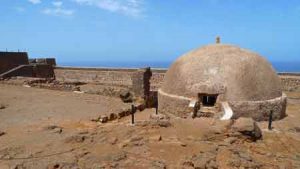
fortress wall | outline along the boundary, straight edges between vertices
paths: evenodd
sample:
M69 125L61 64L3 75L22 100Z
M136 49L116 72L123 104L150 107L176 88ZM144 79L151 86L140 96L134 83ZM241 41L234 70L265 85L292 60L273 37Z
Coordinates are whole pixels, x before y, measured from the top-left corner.
M28 61L28 56L26 52L0 52L0 74L1 74L11 69L21 65L25 65L29 64Z
M46 64L39 64L31 66L33 67L33 77L46 78L53 78L54 76L54 71L52 65Z
M136 69L117 69L95 68L72 68L60 67L56 67L54 71L55 72L55 76L57 80L67 82L81 82L88 83L105 85L124 86L130 87L132 86L132 82L131 78Z
M18 66L14 68L9 71L5 72L6 73L1 74L1 78L7 78L17 76L28 77L32 77L34 70L33 71L33 66L29 65L22 65Z
M282 86L284 91L300 91L300 73L298 74L292 74L294 75L288 74L281 74L279 75L281 79Z
M63 67L56 67L54 71L55 71L55 75L57 80L67 82L81 82L97 84L117 86L121 86L131 88L132 84L132 79L133 74L139 69L131 69L109 68L85 68ZM283 89L286 91L291 91L296 90L300 91L300 73L279 73L279 77L281 78ZM167 70L165 69L152 69L152 76L150 81L151 83L151 90L157 91L163 83L164 76Z

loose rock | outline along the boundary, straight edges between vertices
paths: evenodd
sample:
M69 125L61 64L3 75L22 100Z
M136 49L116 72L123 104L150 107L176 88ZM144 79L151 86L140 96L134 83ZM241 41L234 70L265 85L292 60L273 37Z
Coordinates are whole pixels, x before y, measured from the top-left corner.
M63 129L64 128L54 125L49 125L51 126L47 126L43 129L51 131L53 133L58 133L58 134L62 133Z
M183 161L181 164L184 168L192 168L207 169L205 168L217 169L218 167L217 163L216 162L217 150L213 149L213 150L205 152L200 152L199 154L191 156L184 160Z
M112 112L109 116L109 121L110 121L114 120L118 118L117 114L113 113Z
M127 153L122 151L123 152L117 152L119 153L109 155L106 157L108 161L114 162L118 162L127 158Z
M232 130L235 132L236 131L246 136L255 141L256 140L261 138L262 137L262 133L260 128L258 126L256 122L251 118L246 118L242 117L242 118L237 119L232 126Z
M152 165L151 169L166 169L167 167L164 161L156 160L154 161L152 161Z
M251 154L247 154L249 153L238 148L232 147L234 148L225 149L227 148L222 149L219 151L216 159L218 163L218 165L222 166L225 168L260 168L263 166L249 155Z
M169 120L159 120L158 122L157 120L157 124L161 127L170 127L171 126L171 122L170 124Z
M156 135L151 137L150 136L150 140L157 141L161 141L162 139L161 135Z
M118 142L118 138L116 137L114 137L110 139L109 142L110 144L114 145Z
M6 134L5 132L1 131L0 132L0 137Z
M232 144L238 139L235 137L229 137L225 139L224 142L231 144Z
M7 107L3 104L0 104L0 109L5 109Z
M169 119L170 118L163 114L151 114L150 117L150 119L157 120Z
M105 123L108 122L108 118L109 119L106 115L102 115L102 117L101 115L99 120L101 123Z
M77 135L73 135L75 136L71 136L65 139L65 143L81 143L85 141L86 137L87 136Z
M289 130L289 131L296 132L296 133L300 132L300 127L295 127L290 129Z

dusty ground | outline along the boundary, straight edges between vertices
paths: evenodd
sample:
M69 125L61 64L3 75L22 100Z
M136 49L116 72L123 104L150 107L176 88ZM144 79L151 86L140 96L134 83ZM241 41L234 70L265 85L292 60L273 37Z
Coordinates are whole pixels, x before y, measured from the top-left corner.
M170 118L170 124L151 123L149 116L156 111L151 109L136 113L136 125L130 125L130 116L104 124L89 121L92 118L110 112L116 112L129 105L123 104L120 99L95 95L50 90L0 84L0 169L13 168L32 168L36 169L51 168L183 168L276 168L300 168L300 92L287 93L289 97L287 111L288 115L285 119L273 123L274 129L268 132L266 122L258 123L263 132L263 139L253 142L226 135L225 126L230 122L221 122L207 118L193 120Z

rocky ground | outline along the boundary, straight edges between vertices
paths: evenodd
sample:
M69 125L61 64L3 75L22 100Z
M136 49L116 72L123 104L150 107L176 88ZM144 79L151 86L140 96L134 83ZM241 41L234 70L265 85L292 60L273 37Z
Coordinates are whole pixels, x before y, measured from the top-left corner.
M71 92L32 88L28 86L17 86L0 84L0 169L41 169L45 169L110 168L196 168L221 168L225 169L236 168L264 168L285 169L300 168L300 92L291 92L287 93L289 97L287 110L288 116L283 120L274 122L272 131L267 130L267 122L255 123L248 119L241 119L237 121L219 121L211 118L183 119L161 115L155 115L155 109L147 109L143 111L137 111L135 115L135 125L130 125L131 117L127 116L105 123L96 122L92 120L105 114L117 113L131 105L123 103L119 98Z

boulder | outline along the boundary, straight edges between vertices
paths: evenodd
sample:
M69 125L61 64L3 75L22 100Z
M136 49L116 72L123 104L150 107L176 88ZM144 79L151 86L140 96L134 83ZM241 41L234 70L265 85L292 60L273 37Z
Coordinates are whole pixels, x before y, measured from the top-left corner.
M242 118L237 119L232 126L233 133L234 132L238 132L250 138L255 141L256 140L261 138L262 137L262 133L260 128L258 126L256 122L251 118L247 118L241 117Z

